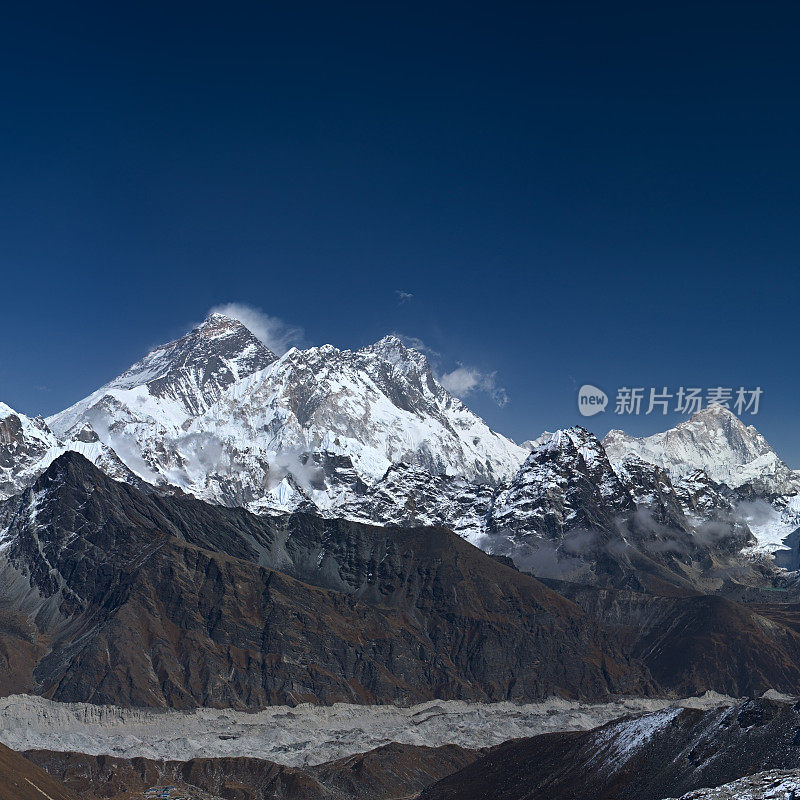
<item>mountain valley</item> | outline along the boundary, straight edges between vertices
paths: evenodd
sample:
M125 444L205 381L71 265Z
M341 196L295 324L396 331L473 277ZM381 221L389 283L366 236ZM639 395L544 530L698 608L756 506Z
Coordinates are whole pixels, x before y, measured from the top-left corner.
M279 707L299 726L304 708L363 708L368 717L347 724L364 733L385 708L406 711L427 703L462 704L459 718L443 707L434 739L407 741L399 730L308 762L284 758L278 741L263 746L263 754L230 749L239 735L204 722L192 741L216 741L211 751L129 752L121 745L77 737L75 753L46 740L4 738L71 791L90 797L142 796L148 784L179 784L199 798L382 797L562 797L664 797L736 780L751 771L794 770L793 750L687 773L681 760L707 729L724 750L733 702L758 709L771 736L788 736L791 703L774 694L800 695L800 480L758 432L721 406L711 405L669 431L639 440L614 429L603 440L577 425L517 443L495 432L443 386L424 354L391 336L353 352L326 345L276 355L240 322L217 312L178 340L159 347L97 391L47 420L0 406L0 696L63 705L78 703L111 717L124 712L260 714ZM587 794L585 775L627 724L636 747ZM526 708L547 703L588 704L613 714L575 725L574 706L553 706L551 727L530 730ZM284 746L295 755L349 735L325 716L305 739ZM631 774L654 772L650 739L675 758L675 776L638 784ZM463 733L478 718L492 733L479 741ZM737 718L742 737L730 739L733 750L758 732ZM707 694L721 700L687 707L678 700Z

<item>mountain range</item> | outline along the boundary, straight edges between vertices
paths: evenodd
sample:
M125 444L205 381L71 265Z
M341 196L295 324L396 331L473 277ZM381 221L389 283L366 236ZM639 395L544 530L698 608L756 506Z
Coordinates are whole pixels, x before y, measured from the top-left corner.
M535 702L551 697L594 702L622 696L669 699L713 690L737 698L800 687L800 479L758 432L721 406L709 406L669 431L638 440L614 429L602 441L581 426L546 432L518 445L491 428L442 386L425 355L392 336L353 352L328 345L276 355L239 321L214 313L184 336L154 350L110 382L57 415L31 418L0 403L0 695L35 694L57 701L177 710L216 708L251 712L277 705L352 703L376 707L438 700L468 703ZM426 763L423 772L394 777L397 792L426 789L430 797L458 796L469 785L486 797L511 797L471 776L518 769L532 755L553 767L535 790L573 791L571 770L588 771L596 741L563 736L494 752L396 752L402 763ZM204 769L218 788L233 774L276 774L268 763L238 763L151 767L157 775ZM342 797L343 764L328 772L280 773L299 792L313 784L314 797ZM689 746L697 719L671 716L676 748ZM358 760L359 770L391 772L385 752ZM63 778L64 759L43 753L38 761ZM133 776L152 766L119 763L113 769ZM75 756L73 762L99 773L110 768ZM625 782L613 770L605 789L612 793ZM659 778L647 790L654 799L669 787ZM764 769L794 765L788 759L759 762ZM718 779L737 779L738 761Z
M555 692L578 698L647 691L651 680L584 611L532 577L500 563L443 528L381 528L304 513L271 517L209 505L188 496L163 496L111 480L79 453L62 454L15 502L0 563L0 609L5 612L5 635L0 638L0 692L31 692L58 700L176 708L206 706L248 709L303 702L412 703L437 697L470 700L537 699Z
M184 492L216 505L244 508L257 514L311 510L326 517L384 525L444 525L490 553L506 554L545 577L586 576L588 552L593 565L600 549L616 563L632 547L640 557L665 563L674 574L677 561L724 552L720 568L727 570L731 549L747 563L776 554L779 566L794 568L799 560L789 537L800 527L800 480L752 426L748 427L722 406L710 406L670 431L640 440L612 430L602 442L580 427L544 434L519 446L494 431L439 383L425 355L391 336L360 350L347 352L328 345L274 355L238 320L216 313L180 339L157 348L113 380L69 408L50 417L32 419L0 404L0 499L22 492L64 451L80 452L112 478L169 492Z

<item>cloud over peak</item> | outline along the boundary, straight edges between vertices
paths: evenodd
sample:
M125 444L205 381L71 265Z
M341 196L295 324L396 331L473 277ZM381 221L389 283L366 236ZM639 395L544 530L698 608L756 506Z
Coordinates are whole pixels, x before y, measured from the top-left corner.
M475 392L483 392L487 394L501 407L505 406L509 400L506 390L502 387L497 385L496 372L485 373L475 368L460 364L457 368L447 373L442 374L439 378L440 383L452 394L462 399Z
M209 314L218 313L239 321L249 330L267 347L273 352L280 356L292 347L301 345L305 339L303 329L289 324L278 318L269 315L259 308L240 303L229 303L216 306L209 310Z

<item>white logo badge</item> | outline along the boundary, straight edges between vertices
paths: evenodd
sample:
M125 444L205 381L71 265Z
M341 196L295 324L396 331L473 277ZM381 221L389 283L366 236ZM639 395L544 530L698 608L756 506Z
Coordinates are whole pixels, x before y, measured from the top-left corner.
M602 390L592 385L587 384L580 387L578 395L578 409L581 415L588 417L593 416L604 411L608 402L608 397Z

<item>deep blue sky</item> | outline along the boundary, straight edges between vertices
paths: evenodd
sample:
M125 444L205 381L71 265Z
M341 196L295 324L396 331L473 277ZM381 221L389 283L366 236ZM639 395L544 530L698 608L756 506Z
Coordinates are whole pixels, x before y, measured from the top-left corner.
M85 395L158 343L179 335L219 302L246 302L305 330L306 343L358 347L392 331L418 337L439 353L442 371L464 365L495 376L510 398L503 408L479 391L465 399L497 429L521 441L549 428L577 423L576 385L593 382L612 395L619 385L763 386L762 411L753 421L793 465L800 466L795 275L800 258L799 58L800 12L796 3L348 3L18 4L4 8L0 36L0 225L0 399L27 413L51 413ZM664 429L678 417L619 418L608 412L587 422L598 434L618 425L638 434ZM400 303L398 289L414 297Z

